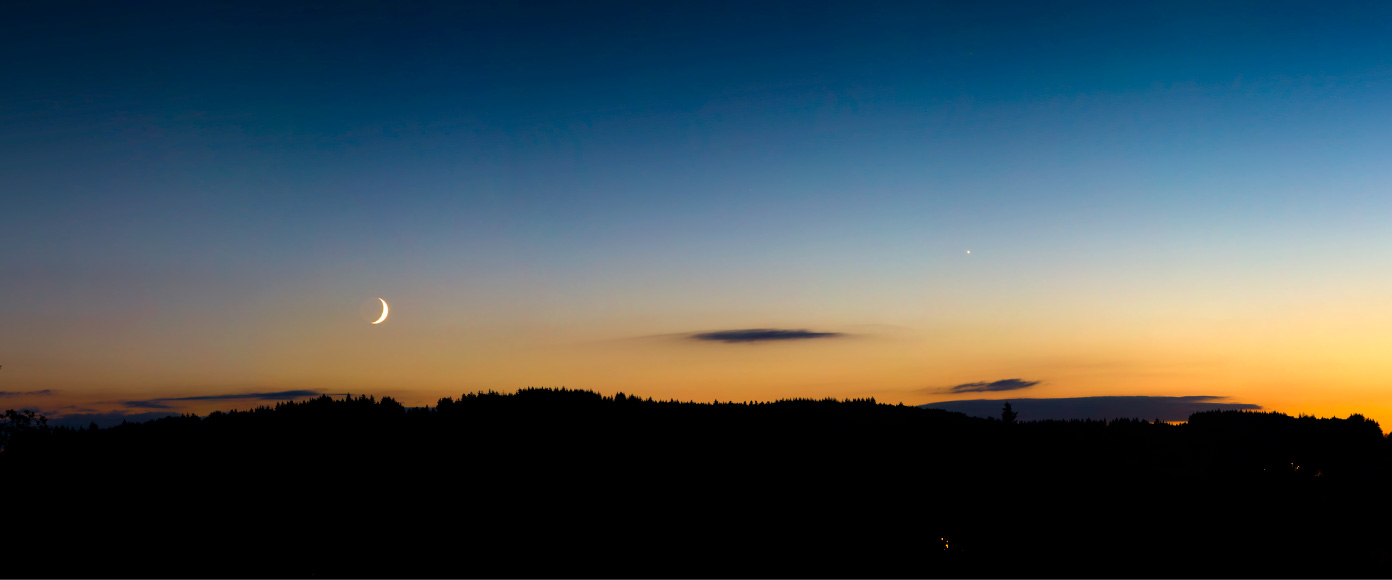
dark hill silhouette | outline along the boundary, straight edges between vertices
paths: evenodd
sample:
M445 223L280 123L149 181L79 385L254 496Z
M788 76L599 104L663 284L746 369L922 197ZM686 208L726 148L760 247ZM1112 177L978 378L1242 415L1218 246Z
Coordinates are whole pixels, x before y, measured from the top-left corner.
M51 428L21 414L7 415L0 466L16 532L7 535L5 563L9 577L1334 577L1389 575L1389 545L1374 526L1387 514L1388 446L1377 424L1364 418L1322 419L1240 411L1197 413L1184 426L1135 419L1014 422L863 400L799 399L765 403L680 402L562 389L524 389L514 394L477 393L442 399L432 408L407 408L387 397L320 398L201 417L188 415L104 429Z

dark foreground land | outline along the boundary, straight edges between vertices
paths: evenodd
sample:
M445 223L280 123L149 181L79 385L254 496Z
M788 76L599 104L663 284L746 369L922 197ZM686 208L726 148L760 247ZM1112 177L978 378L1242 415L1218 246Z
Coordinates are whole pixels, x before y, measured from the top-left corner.
M1183 426L1134 420L1012 423L868 401L788 401L756 405L661 402L567 390L527 389L513 395L473 394L426 409L407 409L389 399L314 400L243 412L174 418L101 430L14 429L0 462L6 511L0 554L4 577L1392 577L1392 543L1389 537L1389 446L1377 425L1358 416L1343 420L1244 412L1200 413Z

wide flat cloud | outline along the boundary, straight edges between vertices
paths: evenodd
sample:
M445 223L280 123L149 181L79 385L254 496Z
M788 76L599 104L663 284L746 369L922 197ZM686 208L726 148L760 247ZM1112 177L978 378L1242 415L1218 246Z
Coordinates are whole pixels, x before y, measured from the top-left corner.
M104 428L118 425L123 421L142 422L170 416L180 416L181 401L224 401L247 400L270 401L290 400L315 397L323 395L340 395L336 393L322 393L310 390L292 390L288 391L252 393L239 393L124 401L120 402L122 406L133 409L151 409L151 411L139 412L119 410L107 412L97 412L92 409L81 409L70 406L58 410L69 409L84 412L67 413L55 419L50 419L50 425L83 428L94 422L100 427Z
M179 413L154 411L156 412L128 413L121 411L102 413L80 413L70 414L54 419L49 419L49 425L57 427L84 428L95 422L100 428L109 428L120 424L124 421L136 423L172 416L179 416Z
M146 400L144 401L125 401L121 403L124 407L135 408L162 409L171 409L175 407L157 400Z
M740 330L728 330L694 334L689 337L696 340L732 343L741 343L775 341L827 338L842 336L842 333L830 332L815 332L804 329L791 330L781 329L744 329Z
M992 392L1018 390L1038 385L1042 381L1030 381L1017 378L1011 379L1004 379L991 382L976 382L961 384L948 388L940 392L954 393L977 392Z
M254 393L226 394L183 397L171 397L142 400L124 401L122 405L133 408L170 409L180 406L169 402L181 401L223 401L252 399L268 401L273 400L290 400L302 398L319 397L322 393L309 390L293 390L289 391Z
M51 389L45 389L43 390L22 392L18 391L0 391L0 397L10 397L33 396L50 396L56 393Z
M960 412L976 417L999 417L1004 403L1009 401L1021 421L1055 419L1106 419L1123 418L1160 419L1166 421L1184 421L1195 412L1214 410L1260 410L1262 406L1254 404L1218 402L1229 398L1220 396L1097 396L1096 397L1052 398L979 399L959 401L949 401L920 405L920 407Z

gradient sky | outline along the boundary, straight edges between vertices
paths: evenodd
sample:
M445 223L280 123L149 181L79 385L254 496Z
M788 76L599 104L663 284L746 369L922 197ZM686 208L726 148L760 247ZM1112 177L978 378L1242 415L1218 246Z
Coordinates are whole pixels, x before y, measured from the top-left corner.
M0 42L0 406L64 413L208 412L265 403L251 394L302 391L391 395L412 406L468 391L552 385L684 400L861 397L910 404L983 397L949 387L1015 378L1034 385L987 397L1212 396L1293 414L1367 415L1392 428L1392 106L1392 5L1385 2L523 2L436 3L52 2L7 6ZM692 334L765 327L841 335L753 342L698 340ZM386 324L365 323L359 307L380 295L393 308Z

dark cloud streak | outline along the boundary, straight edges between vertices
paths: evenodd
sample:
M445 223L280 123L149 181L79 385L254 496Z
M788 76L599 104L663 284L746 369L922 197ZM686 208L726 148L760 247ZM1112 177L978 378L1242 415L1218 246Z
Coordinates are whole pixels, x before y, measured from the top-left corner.
M197 396L183 397L170 397L145 400L121 402L124 406L134 408L171 409L176 407L167 403L173 401L213 401L236 400L260 400L264 401L277 400L290 400L302 398L317 397L322 393L309 390L294 390L290 391Z
M174 408L169 405L162 403L157 400L149 400L145 401L126 401L122 402L122 405L129 408L169 409Z
M156 399L157 400L182 401L189 400L225 400L246 399L269 400L286 400L309 397L318 397L321 393L309 390L294 390L288 391L261 393L235 394L202 396Z
M51 396L56 393L51 389L45 389L43 390L22 392L16 391L0 391L0 397L40 396Z
M56 427L85 428L95 422L99 428L106 428L115 426L125 422L139 423L171 416L179 416L178 413L157 411L137 413L127 413L123 411L102 413L84 413L68 414L55 419L50 419L49 424Z
M1032 387L1041 383L1041 381L1029 381L1017 378L1005 379L992 382L985 382L985 381L962 384L947 388L944 392L951 393L980 392L993 392L1017 390Z
M826 338L842 336L842 333L828 332L814 332L803 329L794 330L774 329L744 329L742 330L728 330L694 334L690 337L696 340L731 343L741 343Z
M1229 397L1210 396L1096 396L1098 397L987 399L937 402L919 406L960 412L977 417L998 417L1005 402L1009 401L1021 420L1074 419L1108 419L1123 418L1160 419L1166 421L1185 421L1193 413L1211 410L1261 410L1261 405L1245 403L1230 403L1216 402Z
M79 409L73 406L67 406L63 408L86 412L62 414L59 418L49 420L51 425L84 428L93 422L102 428L112 427L126 421L134 423L181 415L178 410L181 405L167 403L175 401L270 400L289 400L327 395L341 395L345 393L324 393L308 390L294 390L288 391L159 398L155 399L126 401L120 402L122 406L133 409L154 409L146 412L130 412L122 410L107 412L98 412L93 409Z

